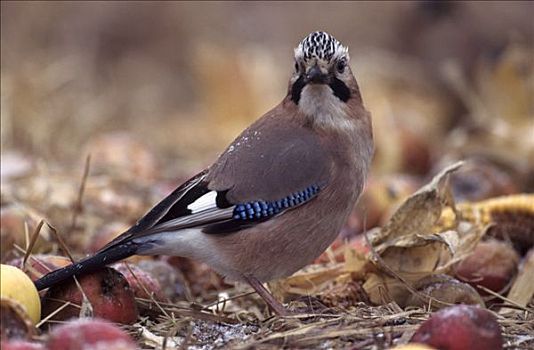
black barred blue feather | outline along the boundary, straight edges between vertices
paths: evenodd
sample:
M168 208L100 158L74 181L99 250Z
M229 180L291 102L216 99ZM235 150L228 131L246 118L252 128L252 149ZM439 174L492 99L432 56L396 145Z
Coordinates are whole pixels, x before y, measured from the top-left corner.
M255 220L267 218L275 215L286 209L288 209L304 203L308 201L317 195L320 189L318 185L312 185L301 191L296 192L276 201L256 201L235 205L233 212L233 220Z

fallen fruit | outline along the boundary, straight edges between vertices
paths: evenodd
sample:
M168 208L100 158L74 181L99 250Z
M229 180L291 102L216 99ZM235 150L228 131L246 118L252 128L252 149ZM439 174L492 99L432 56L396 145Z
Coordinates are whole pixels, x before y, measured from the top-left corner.
M0 298L0 339L25 339L29 338L37 332L31 320L26 312L19 303L11 299Z
M410 295L406 302L406 306L413 306L422 307L429 306L433 309L440 309L451 304L477 304L484 307L484 302L478 293L473 287L466 283L461 282L450 276L442 274L428 276L416 282L413 286L418 293Z
M21 270L13 266L2 264L0 270L1 279L0 280L0 296L6 299L10 299L21 305L24 310L28 315L33 323L36 324L39 322L41 313L41 306L38 292L30 278Z
M390 349L392 350L435 350L435 348L429 346L424 344L416 343L407 343L409 344L400 345L393 348Z
M413 336L411 340L413 342L427 344L439 349L456 350L500 350L503 346L503 340L500 327L494 315L487 310L476 306L468 305L455 305L436 312L426 321L422 324Z
M1 344L0 348L3 350L45 350L44 346L38 343L29 342L27 341L18 340L14 340L12 341L2 341Z
M23 271L29 276L32 281L34 281L38 279L44 275L50 272L68 265L72 262L66 257L54 255L42 254L38 254L34 255L32 254L28 259L25 266L23 267ZM23 258L18 258L8 261L6 264L17 267L21 266Z
M517 271L519 262L519 256L512 246L502 241L492 239L479 243L470 255L458 263L455 269L455 274L457 278L470 284L479 290L478 285L485 287L495 292L501 292L506 288L510 281L515 275ZM488 295L482 290L478 291L483 295Z
M151 273L144 270L134 264L129 264L122 262L110 266L120 272L126 279L135 296L139 312L143 316L150 316L157 318L161 311L156 302L162 302L167 300L163 292L159 282Z
M161 290L161 287L158 281L149 273L143 270L136 265L123 262L119 262L110 266L122 274L126 279L135 296L138 298L151 299L151 295L156 300L163 301L165 298Z
M53 316L52 320L66 320L71 318L80 316L80 306L84 309L90 309L89 315L102 318L110 321L125 324L131 324L135 322L138 315L138 311L133 291L129 286L124 276L112 268L107 267L77 278L80 286L81 290L73 279L57 285L49 289L43 299L43 318L55 311L67 302L74 304L66 307ZM85 302L91 305L83 305L84 298L81 291L82 289L87 299Z
M83 319L75 320L59 326L53 329L47 342L47 348L55 350L92 349L121 350L133 350L137 348L131 337L115 325L100 319Z
M484 159L470 159L459 171L451 175L450 182L455 200L459 202L475 202L499 196L508 195L519 192L516 184L511 175L506 172L498 166Z
M25 227L26 224L30 233L36 228L43 215L25 206L17 204L12 204L0 207L0 220L1 224L0 231L0 254L3 262L13 257L13 251L14 245L25 246L26 242ZM51 237L49 233L46 229L42 229L33 247L33 252L40 252L51 248Z

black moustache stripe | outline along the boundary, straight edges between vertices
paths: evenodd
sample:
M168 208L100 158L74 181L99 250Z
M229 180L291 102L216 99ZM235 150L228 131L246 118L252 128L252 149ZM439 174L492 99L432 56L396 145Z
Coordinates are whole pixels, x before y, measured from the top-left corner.
M334 95L344 102L347 102L351 95L350 89L348 88L344 82L337 78L333 78L332 82L329 85L330 87L333 91Z
M291 92L291 99L294 103L298 105L301 95L302 90L306 84L304 80L304 76L302 74L295 82L292 87Z
M333 78L331 82L328 85L332 90L335 96L339 98L342 102L347 102L351 95L350 89L346 85L344 82L337 78ZM291 89L291 99L294 103L298 105L299 101L300 101L301 93L306 84L303 74L294 83Z

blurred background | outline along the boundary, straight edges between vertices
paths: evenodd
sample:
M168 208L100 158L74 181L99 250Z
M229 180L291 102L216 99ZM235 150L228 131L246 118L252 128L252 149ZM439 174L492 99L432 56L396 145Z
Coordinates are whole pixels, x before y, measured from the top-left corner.
M467 2L423 1L385 2L1 2L1 132L3 205L17 201L29 204L61 228L77 229L64 214L76 201L79 184L87 154L92 155L86 193L86 213L114 205L129 223L178 183L210 163L242 129L284 98L293 65L293 48L311 31L326 30L349 47L352 68L359 83L367 109L372 112L377 149L368 193L377 188L379 200L394 201L416 190L421 182L443 166L459 158L473 160L455 179L455 191L458 199L477 200L508 193L531 192L534 188L534 2ZM100 212L98 223L91 226L88 214L82 222L86 230L105 221ZM361 229L361 217L349 222L350 232ZM127 185L121 196L112 195ZM118 188L109 185L123 179ZM368 225L379 224L368 217Z

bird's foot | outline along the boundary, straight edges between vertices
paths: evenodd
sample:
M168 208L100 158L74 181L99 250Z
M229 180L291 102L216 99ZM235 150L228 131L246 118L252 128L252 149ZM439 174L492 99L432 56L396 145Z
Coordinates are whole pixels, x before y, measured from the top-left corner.
M294 315L295 314L283 306L283 304L278 301L263 285L259 280L252 276L248 275L249 276L244 276L245 279L249 284L260 296L265 302L271 310L273 312L277 315L282 317Z

